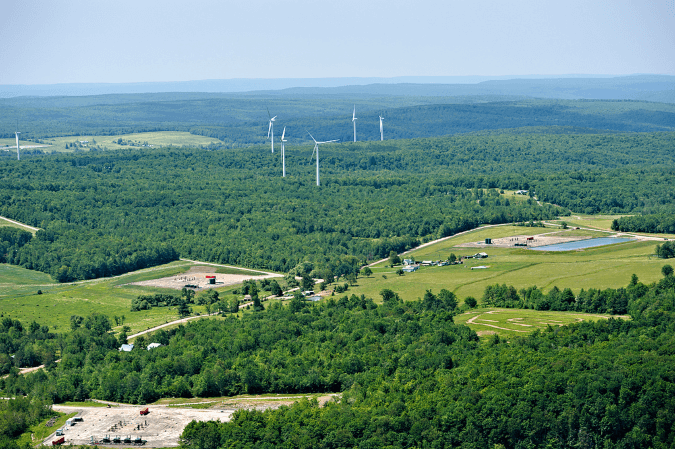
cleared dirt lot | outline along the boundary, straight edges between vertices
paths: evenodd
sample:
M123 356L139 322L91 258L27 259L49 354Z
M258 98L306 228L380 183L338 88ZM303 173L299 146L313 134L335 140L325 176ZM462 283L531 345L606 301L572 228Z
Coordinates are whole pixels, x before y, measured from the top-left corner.
M186 425L193 420L200 421L218 420L224 422L229 421L235 409L198 409L158 406L148 406L150 413L145 416L140 416L140 411L146 407L142 406L96 407L76 407L53 405L54 410L65 413L78 413L77 417L82 417L83 421L67 428L65 432L66 444L80 445L87 444L92 444L92 437L98 442L108 435L111 439L119 436L122 440L129 435L132 441L138 437L148 441L144 447L175 447L179 445L179 437ZM44 444L51 446L51 442L57 438L54 433L44 440ZM111 447L132 447L134 444L110 444Z
M213 288L239 284L246 280L253 279L257 280L266 278L283 277L275 273L260 272L259 274L225 274L216 272L218 267L223 265L201 263L192 267L189 271L184 274L149 280L132 283L132 285L139 285L156 287L169 288L180 290L187 285L193 285L200 289ZM215 284L210 284L208 276L215 276Z
M527 243L527 247L536 247L563 243L587 239L592 237L566 237L551 235L520 235L509 237L492 239L492 244L487 244L483 241L465 243L456 246L460 247L483 248L492 248L496 247L503 248L507 248L516 247L516 243L523 244ZM528 240L528 238L532 238L532 240Z

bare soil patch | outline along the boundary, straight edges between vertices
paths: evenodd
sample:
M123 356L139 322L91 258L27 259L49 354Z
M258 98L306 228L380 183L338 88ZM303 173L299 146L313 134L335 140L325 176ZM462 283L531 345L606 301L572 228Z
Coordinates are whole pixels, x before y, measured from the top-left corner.
M92 439L99 442L108 435L110 439L117 437L123 439L129 437L133 440L139 437L147 442L144 447L158 448L163 447L175 447L179 445L179 437L186 425L193 420L200 421L218 420L225 422L230 420L234 410L203 410L199 409L153 406L148 406L150 413L141 417L140 412L146 406L124 406L107 408L93 407L76 407L53 405L54 410L66 413L78 412L78 417L82 417L83 421L66 428L65 432L66 444L81 445L92 445ZM56 439L55 433L44 439L44 444L51 446L51 442ZM109 446L120 447L130 447L134 444L117 444Z
M224 274L216 272L218 267L214 265L201 264L192 266L186 273L150 280L141 281L132 283L130 285L138 285L173 289L180 290L189 285L201 289L215 288L239 284L246 280L253 279L257 280L267 278L281 277L283 276L275 273L261 273L260 275L244 274ZM215 284L210 284L210 277L215 277Z
M457 245L459 247L482 248L484 249L493 247L504 248L520 247L523 243L530 247L536 247L564 243L574 241L589 239L593 237L587 236L575 236L565 237L558 235L549 235L541 234L539 235L522 235L492 239L492 244L487 244L483 241L465 243Z

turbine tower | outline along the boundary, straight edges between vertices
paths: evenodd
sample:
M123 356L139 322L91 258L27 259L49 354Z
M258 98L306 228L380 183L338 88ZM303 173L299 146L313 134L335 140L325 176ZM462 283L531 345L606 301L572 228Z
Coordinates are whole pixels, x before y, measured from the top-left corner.
M353 120L352 118L353 123L354 133L354 142L356 142L356 125L355 125L357 118L355 116L355 106L354 104L353 116Z
M16 138L17 154L17 160L20 160L20 154L19 149L20 151L19 142L19 136L20 132L18 132L18 124L17 126L17 130L15 133Z
M281 138L281 145L282 165L282 177L286 177L285 162L285 148L284 144L287 140L284 139L285 135L285 127L284 127Z
M271 114L269 113L269 109L267 109L268 115L270 118L269 123L268 134L268 138L270 138L271 142L271 150L272 154L274 152L273 129L273 123L275 120L277 116L271 117Z
M380 116L379 117L380 123L380 127L381 141L383 141L383 123L384 117Z
M312 155L313 156L315 152L316 154L316 182L317 186L320 186L319 159L319 145L322 144L327 143L336 142L340 139L336 140L333 140L320 142L316 141L309 131L307 131L310 136L315 143L314 149Z

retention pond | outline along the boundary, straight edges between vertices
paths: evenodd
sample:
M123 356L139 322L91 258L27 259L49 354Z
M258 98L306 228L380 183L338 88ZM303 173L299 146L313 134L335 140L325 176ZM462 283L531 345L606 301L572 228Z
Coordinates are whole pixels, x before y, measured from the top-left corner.
M609 237L604 237L602 238L595 238L575 241L551 245L542 246L530 248L530 249L540 251L566 251L582 249L613 244L626 242L636 240L631 238Z

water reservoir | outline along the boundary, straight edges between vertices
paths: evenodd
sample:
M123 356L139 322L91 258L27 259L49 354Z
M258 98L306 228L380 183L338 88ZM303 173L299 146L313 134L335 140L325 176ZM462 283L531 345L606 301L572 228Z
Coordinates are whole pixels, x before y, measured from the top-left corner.
M601 238L595 238L550 245L535 247L529 249L540 251L567 251L594 247L626 242L634 240L630 238L608 237Z

